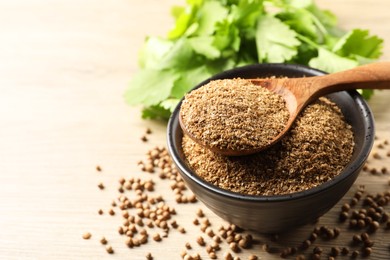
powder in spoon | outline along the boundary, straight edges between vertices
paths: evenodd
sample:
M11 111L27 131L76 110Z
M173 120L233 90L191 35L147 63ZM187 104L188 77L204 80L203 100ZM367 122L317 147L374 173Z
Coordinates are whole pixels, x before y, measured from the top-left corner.
M354 140L352 128L345 121L341 111L334 103L325 98L321 98L306 108L297 119L290 130L282 140L268 149L254 155L235 157L224 156L213 152L199 145L185 135L181 144L188 164L201 178L221 188L235 192L253 195L270 195L287 194L307 190L330 180L341 172L351 159L354 147Z
M214 80L203 86L190 92L186 95L181 107L181 112L182 121L186 127L187 131L197 140L207 147L225 150L227 149L236 151L249 150L265 146L284 129L289 116L285 102L281 96L270 91L247 80L246 79L232 79Z

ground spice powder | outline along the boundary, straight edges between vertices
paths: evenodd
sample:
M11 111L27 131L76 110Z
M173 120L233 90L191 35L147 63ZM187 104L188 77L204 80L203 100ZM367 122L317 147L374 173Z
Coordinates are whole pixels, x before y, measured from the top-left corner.
M270 148L254 155L235 157L224 156L210 151L199 145L186 136L183 137L182 146L189 166L201 177L207 181L221 188L235 192L253 195L268 195L287 194L306 190L328 181L340 173L350 160L354 147L354 141L352 127L346 123L340 109L332 102L325 98L320 98L319 100L308 106L294 124L292 128L282 140Z
M181 118L186 127L187 131L197 140L201 140L202 144L209 148L228 149L236 151L249 150L260 147L264 147L276 136L283 130L289 117L289 113L282 97L260 86L253 84L248 80L238 79L231 79L215 80L187 94L181 106Z

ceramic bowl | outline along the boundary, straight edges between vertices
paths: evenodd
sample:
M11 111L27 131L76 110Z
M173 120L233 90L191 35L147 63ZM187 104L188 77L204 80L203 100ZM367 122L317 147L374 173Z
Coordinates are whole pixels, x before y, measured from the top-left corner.
M252 230L262 233L279 233L306 224L311 223L331 209L345 194L353 185L371 150L374 139L374 121L370 110L364 99L355 91L342 91L327 96L340 107L348 123L352 126L355 140L355 148L350 162L340 174L329 181L314 188L304 191L285 195L265 196L259 196L245 195L222 189L211 184L199 177L186 163L181 144L183 133L180 127L178 118L181 102L176 107L168 123L167 136L168 149L179 172L187 185L197 197L201 201L216 214L227 221L245 229ZM225 71L206 80L194 88L198 88L211 80L230 78L250 78L276 76L296 77L324 75L324 72L304 66L287 64L256 64Z

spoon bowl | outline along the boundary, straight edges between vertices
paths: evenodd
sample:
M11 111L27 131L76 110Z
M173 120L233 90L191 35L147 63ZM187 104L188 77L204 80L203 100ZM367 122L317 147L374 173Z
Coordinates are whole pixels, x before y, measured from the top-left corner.
M270 91L280 95L285 101L287 109L290 115L283 130L269 142L264 145L259 146L252 149L240 150L235 150L226 148L208 147L202 141L195 138L187 128L182 119L182 115L180 113L179 121L183 132L199 144L205 146L215 152L229 156L239 156L257 153L273 145L281 139L289 130L302 110L309 104L316 99L324 95L344 90L363 89L390 89L390 62L379 62L361 66L348 70L340 72L318 76L310 77L290 78L286 77L282 78L260 78L247 79L254 84L266 88Z

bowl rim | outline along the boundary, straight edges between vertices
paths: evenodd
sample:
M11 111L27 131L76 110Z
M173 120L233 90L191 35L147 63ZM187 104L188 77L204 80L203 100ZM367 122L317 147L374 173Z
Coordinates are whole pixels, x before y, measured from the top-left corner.
M367 103L359 93L355 90L343 91L347 93L361 110L363 119L366 122L365 127L367 134L361 149L357 155L355 161L349 163L342 172L328 181L310 189L293 193L278 195L254 195L239 193L223 189L215 185L208 182L193 172L184 160L182 160L177 149L175 149L175 144L174 127L180 128L178 121L179 111L184 97L180 100L170 117L167 127L167 147L172 159L179 171L185 174L190 179L209 192L227 197L234 200L242 200L256 202L278 202L296 200L321 193L337 183L342 182L347 178L355 171L360 169L366 161L373 146L375 132L374 121L371 110ZM259 68L286 68L294 70L298 72L310 74L314 76L327 74L326 72L303 65L293 64L270 63L264 64L254 64L238 67L218 73L200 83L190 90L191 91L215 79L220 79L224 74L244 71L248 69Z

